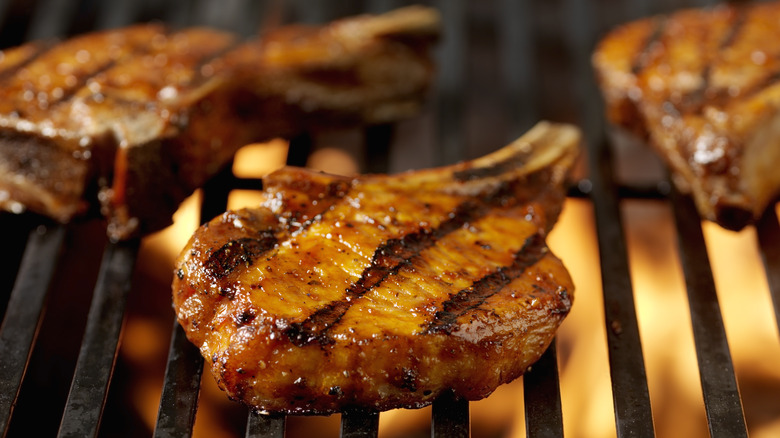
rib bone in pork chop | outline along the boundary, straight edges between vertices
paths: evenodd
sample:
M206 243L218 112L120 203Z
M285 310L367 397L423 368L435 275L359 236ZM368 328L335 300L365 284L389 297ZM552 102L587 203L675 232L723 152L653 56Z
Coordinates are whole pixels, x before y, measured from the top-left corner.
M669 15L642 19L619 27L604 38L594 53L593 60L606 101L609 120L647 137L671 169L675 183L682 191L691 193L702 216L730 229L737 230L754 221L775 198L780 190L780 83L780 2L732 3L711 8L683 10Z
M446 390L470 400L486 397L501 384L517 378L542 355L572 305L573 284L565 267L550 251L544 242L563 205L567 175L579 151L579 131L571 126L542 122L514 143L480 159L451 166L391 175L369 175L350 178L317 173L297 168L285 168L267 177L261 206L224 213L198 229L178 257L172 288L177 318L191 341L200 349L218 383L228 395L259 411L312 414L337 412L349 408L384 409L424 406Z
M168 225L179 203L229 162L237 149L247 143L291 136L325 126L385 123L414 115L433 76L429 48L438 35L439 17L433 9L409 6L383 15L350 17L321 27L285 26L245 43L229 33L199 27L173 31L159 25L142 25L84 35L55 44L35 42L1 52L0 59L0 207L11 211L30 210L66 223L91 208L100 209L108 221L108 234L115 240L146 234Z

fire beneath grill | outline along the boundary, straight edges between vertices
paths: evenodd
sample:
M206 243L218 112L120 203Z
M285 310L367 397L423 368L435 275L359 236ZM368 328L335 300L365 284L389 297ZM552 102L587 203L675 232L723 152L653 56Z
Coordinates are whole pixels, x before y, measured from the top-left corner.
M183 203L170 228L128 245L108 245L100 223L90 222L61 227L27 215L0 214L3 247L13 260L0 273L0 312L5 317L0 333L0 422L7 436L105 436L194 435L199 437L260 436L369 436L396 437L437 436L509 437L538 436L598 437L627 436L695 437L780 437L780 323L780 226L773 210L756 226L735 234L699 220L688 199L671 190L653 157L643 149L605 141L602 112L587 60L596 38L613 24L663 10L639 1L619 6L605 1L520 2L511 0L477 2L439 1L446 25L439 61L443 68L429 108L420 117L393 127L373 127L365 131L341 131L247 147L236 156L233 175L222 175ZM200 377L200 359L174 329L170 294L173 260L200 221L226 209L255 203L261 176L288 162L338 173L397 171L454 162L497 148L541 118L576 123L584 129L589 150L580 177L548 242L570 271L577 287L573 310L558 333L556 344L526 378L503 386L487 399L467 404L444 399L431 408L385 412L378 417L351 413L344 416L259 419L221 393L208 373ZM65 2L39 2L59 8L31 8L29 2L13 2L6 16L35 15L27 27L6 18L0 36L7 45L36 36L74 32L155 18L182 24L224 25L237 10L259 11L247 1L236 0L208 19L193 18L214 8L163 7L161 2L117 2L126 8L92 10L93 2L80 2L63 14ZM298 18L316 21L361 10L352 1L313 7L311 2L292 2ZM242 33L252 33L257 17L240 13ZM373 1L372 9L387 9L406 2Z

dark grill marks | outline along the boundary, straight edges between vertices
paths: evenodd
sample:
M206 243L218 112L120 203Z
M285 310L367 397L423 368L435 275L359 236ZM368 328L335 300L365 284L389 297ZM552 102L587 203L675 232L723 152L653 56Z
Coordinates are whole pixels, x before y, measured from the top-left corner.
M524 165L530 157L530 152L533 148L529 148L526 150L522 150L515 153L503 160L488 167L478 167L470 168L459 171L453 173L453 179L459 182L463 182L497 176L507 173ZM546 143L551 141L543 137L539 143ZM549 135L555 133L549 132L544 135Z
M249 266L253 263L255 258L264 253L274 248L278 241L274 233L270 231L265 231L260 233L258 237L246 237L230 241L214 252L208 257L204 264L204 268L209 276L216 278L223 278L229 274L237 267L241 265Z
M298 218L288 218L284 221L282 229L259 231L256 237L243 237L229 241L209 256L204 263L204 269L208 275L216 279L224 278L241 265L248 266L252 265L255 259L273 248L282 240L294 233L299 232L322 220L322 211L312 217L297 223ZM339 180L329 183L322 192L324 194L319 203L324 209L347 195L350 186L348 182Z
M656 25L653 31L647 39L641 49L637 54L631 66L631 71L633 75L639 75L646 68L649 63L652 49L657 42L659 42L664 32L668 18L666 17L660 17L655 20Z
M759 93L769 87L774 85L778 82L780 82L780 71L773 71L768 74L763 80L759 82L753 87L743 92L741 96L742 99L747 99Z
M288 189L306 194L317 193L316 203L309 203L299 204L293 200L292 205L288 208L283 208L283 212L280 216L287 232L294 234L305 230L313 224L322 220L322 216L349 193L351 186L351 182L347 180L337 179L326 184L322 184L316 187L312 187L310 181L302 181L298 182L294 181L288 183Z
M745 100L751 98L765 89L774 85L780 80L780 71L770 71L767 68L767 73L764 78L742 92L739 98ZM738 5L741 18L738 22L740 28L742 28L748 19L746 10L749 6L742 5Z
M120 68L129 60L136 59L142 56L153 53L150 41L145 41L141 44L135 44L131 46L129 52L121 56L117 59L112 59L108 61L94 70L86 72L77 76L77 83L72 87L66 90L59 99L50 101L49 106L53 105L65 103L69 100L88 84L90 80L105 72L110 70L115 67ZM194 88L206 79L202 74L202 66L210 62L223 55L238 45L238 40L224 47L209 53L205 53L203 56L193 67L195 73L188 85ZM173 38L177 35L168 33L166 28L164 34L168 39Z
M203 67L228 53L242 44L240 39L237 38L233 41L224 47L204 56L204 57L195 64L194 69L195 74L193 76L188 85L192 88L195 88L203 83L211 77L210 75L204 75Z
M373 256L371 264L364 270L359 280L346 290L345 297L338 301L334 301L317 310L304 321L293 323L285 329L285 333L294 345L301 346L315 342L326 344L331 342L328 333L340 320L355 300L383 282L387 277L396 273L404 266L409 264L425 249L433 246L439 239L487 213L490 207L488 203L467 201L462 204L436 229L423 229L407 234L399 239L392 239L377 248Z
M733 45L734 44L747 21L747 10L745 6L738 4L733 6L735 15L733 22L729 28L729 30L721 41L719 48L721 51Z
M711 78L711 74L713 65L718 62L722 52L733 45L737 40L738 36L746 21L746 8L739 6L735 6L733 21L728 31L723 37L718 45L718 52L711 55L707 53L701 53L702 57L710 61L704 65L701 73L702 81L699 87L691 92L681 103L681 111L687 113L696 113L700 112L707 98L717 98L721 96L711 96L714 92L710 90ZM700 47L706 47L705 41L701 41ZM702 39L706 40L708 35L705 33Z
M116 65L116 60L110 60L105 63L94 70L86 72L81 75L76 75L76 82L74 86L67 89L63 93L59 98L50 100L46 103L50 107L56 105L63 104L67 102L78 93L78 91L84 88L90 80L112 68Z
M3 82L11 77L21 69L30 64L54 47L55 47L56 43L55 41L49 41L47 42L33 42L28 44L33 44L36 50L28 57L4 70L0 71L0 82Z
M424 329L421 334L450 333L458 318L479 307L485 300L499 292L513 280L517 278L528 268L536 264L549 251L542 235L537 233L527 238L521 249L515 253L513 263L508 266L502 267L476 281L468 288L458 291L442 304L442 310L438 311Z
M146 45L141 46L137 45L132 46L130 54L119 57L119 59L110 59L93 69L88 71L78 72L74 73L76 80L72 86L64 90L62 95L55 99L52 99L47 102L48 107L67 103L72 98L81 90L86 87L90 80L122 63L122 59L126 59L144 54L149 51L148 40ZM93 93L93 97L100 93Z

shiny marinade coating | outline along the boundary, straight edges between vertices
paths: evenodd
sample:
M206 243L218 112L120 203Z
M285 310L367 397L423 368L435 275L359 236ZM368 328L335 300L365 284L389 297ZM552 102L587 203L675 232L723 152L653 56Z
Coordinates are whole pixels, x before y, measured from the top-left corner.
M754 221L780 191L780 175L774 169L780 161L780 120L777 109L780 105L780 47L776 42L780 37L777 22L780 17L780 2L758 2L746 4L725 4L710 8L682 10L671 14L638 20L619 27L605 36L594 52L593 61L606 102L608 119L646 137L672 169L672 175L679 189L692 193L701 214L727 228L737 230Z
M173 288L179 322L207 359L219 384L229 395L263 412L332 413L351 407L382 409L423 406L447 389L471 400L485 397L499 385L517 377L542 354L571 306L573 283L561 262L547 249L544 238L559 214L564 194L563 185L576 151L577 136L570 129L542 126L523 147L508 148L490 159L444 168L390 176L336 177L288 168L268 177L265 200L260 207L228 212L200 228L179 257ZM562 129L566 135L550 135Z
M228 164L237 149L247 144L337 126L353 126L391 122L415 115L432 77L432 62L429 50L438 35L438 14L428 7L405 7L385 14L352 17L319 26L286 25L244 42L231 33L204 28L172 29L154 23L86 34L58 43L32 43L0 52L0 208L15 211L28 209L65 223L89 211L99 212L108 220L108 234L116 240L144 235L168 225L179 202Z

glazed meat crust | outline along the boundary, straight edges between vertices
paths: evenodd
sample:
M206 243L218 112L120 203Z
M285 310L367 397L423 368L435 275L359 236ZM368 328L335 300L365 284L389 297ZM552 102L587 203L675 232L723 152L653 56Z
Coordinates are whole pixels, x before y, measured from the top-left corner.
M780 84L777 80L780 69L780 31L776 24L780 16L780 2L730 3L707 9L683 10L670 15L646 18L620 26L605 37L596 48L593 60L599 83L604 94L609 120L646 138L669 166L674 182L682 191L691 193L702 216L732 230L738 230L751 223L774 201L780 189L780 174L775 170L780 161Z
M203 28L173 30L154 23L82 35L59 43L35 42L3 51L0 60L0 207L15 212L27 209L66 223L92 209L107 218L109 237L117 240L144 235L169 225L178 203L226 165L240 146L279 137L286 138L327 127L386 123L413 116L422 104L433 72L429 49L438 37L439 17L433 9L411 6L383 14L351 17L320 26L289 25L246 42L227 32Z
M568 174L579 150L579 132L575 127L542 122L513 144L482 158L447 167L388 175L370 175L348 178L286 167L265 179L264 200L259 207L227 212L199 228L178 257L172 289L175 312L189 339L199 347L220 387L231 397L261 412L324 414L355 408L380 410L424 406L446 390L469 400L484 398L498 386L519 377L545 351L572 304L574 286L563 264L548 249L544 240L562 208Z

